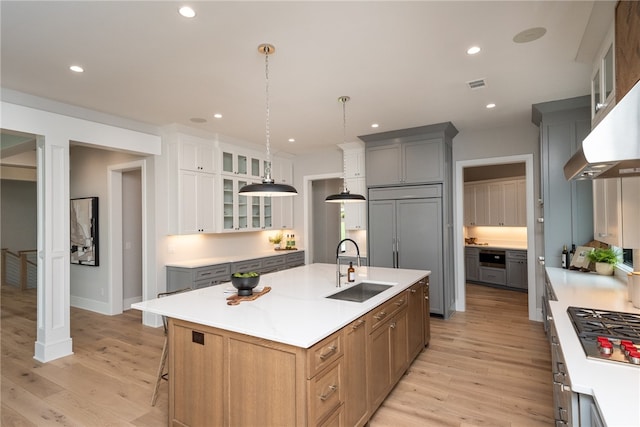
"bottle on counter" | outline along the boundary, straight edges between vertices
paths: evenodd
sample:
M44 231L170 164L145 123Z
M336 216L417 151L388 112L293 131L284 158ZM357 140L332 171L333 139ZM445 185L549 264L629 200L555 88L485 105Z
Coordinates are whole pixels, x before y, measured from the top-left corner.
M568 267L569 267L574 255L576 251L576 247L573 243L571 249L569 253L569 258Z
M288 233L286 236L285 245L285 249L290 249L291 245L290 235Z
M293 234L291 235L290 246L292 249L295 248L295 235Z
M567 245L564 245L563 248L561 256L561 262L562 268L563 268L567 269L569 266L569 253L567 249Z
M348 282L354 282L355 280L355 270L353 266L353 262L349 262L349 267L347 271L347 278Z

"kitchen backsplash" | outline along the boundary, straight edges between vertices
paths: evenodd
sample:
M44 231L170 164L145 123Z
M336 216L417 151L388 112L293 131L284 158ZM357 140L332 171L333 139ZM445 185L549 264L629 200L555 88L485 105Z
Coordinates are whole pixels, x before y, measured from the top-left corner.
M475 237L477 243L488 243L491 245L519 245L526 246L527 242L527 227L497 227L467 226L465 229L465 238Z

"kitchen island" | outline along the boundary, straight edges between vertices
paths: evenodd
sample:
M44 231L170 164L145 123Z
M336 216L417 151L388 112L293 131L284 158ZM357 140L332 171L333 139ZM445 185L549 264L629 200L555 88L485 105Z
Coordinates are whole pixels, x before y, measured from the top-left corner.
M253 301L246 301L234 306L226 305L228 285L220 285L135 304L134 308L166 316L169 320L169 425L294 425L301 426L324 425L364 425L428 341L428 271L362 267L357 270L356 284L363 281L392 286L362 303L325 298L345 288L336 288L336 265L314 264L261 276L260 286L270 287L271 291Z
M570 380L570 388L574 395L591 396L604 423L608 426L640 426L640 366L587 358L567 311L568 306L573 306L609 310L640 315L640 310L629 302L625 283L615 277L601 276L594 273L584 273L558 268L546 267L548 282L557 300L548 301L551 312L547 314L554 323Z

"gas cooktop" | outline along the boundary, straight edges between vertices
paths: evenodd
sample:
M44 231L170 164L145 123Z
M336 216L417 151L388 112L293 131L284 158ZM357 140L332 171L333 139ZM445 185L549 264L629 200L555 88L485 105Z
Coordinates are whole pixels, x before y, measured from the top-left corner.
M588 358L623 363L640 366L640 319L640 314L576 307L568 307L567 311Z

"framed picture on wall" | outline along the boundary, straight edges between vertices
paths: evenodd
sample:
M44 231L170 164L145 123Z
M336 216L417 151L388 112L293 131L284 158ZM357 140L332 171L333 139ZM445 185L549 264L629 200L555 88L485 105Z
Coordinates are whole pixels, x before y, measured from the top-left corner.
M76 264L92 266L99 266L99 245L98 222L98 197L88 197L84 198L77 198L71 199L70 214L70 231L71 263Z

